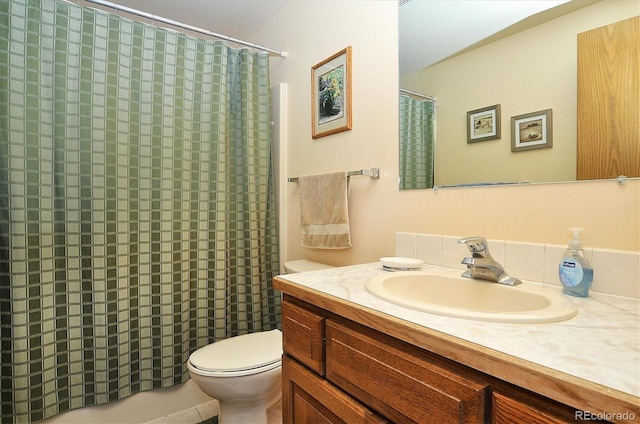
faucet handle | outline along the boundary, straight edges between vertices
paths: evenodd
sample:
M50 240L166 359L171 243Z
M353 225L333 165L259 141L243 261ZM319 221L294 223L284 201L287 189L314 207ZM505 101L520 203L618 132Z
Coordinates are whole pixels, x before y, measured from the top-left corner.
M488 247L486 239L483 237L466 237L458 240L458 244L466 244L467 248L473 253L480 253L486 250Z

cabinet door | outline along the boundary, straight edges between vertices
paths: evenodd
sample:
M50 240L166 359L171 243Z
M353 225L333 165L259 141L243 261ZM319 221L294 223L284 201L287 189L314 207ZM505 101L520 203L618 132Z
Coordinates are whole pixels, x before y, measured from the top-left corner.
M356 424L360 423L367 424L386 423L386 421L372 412L349 396L332 385L327 381L322 379L286 355L283 358L283 424L323 424L333 423Z
M616 178L621 175L632 177L640 177L640 84L640 42L640 16L578 34L578 91L577 114L577 180L609 178Z
M353 324L344 325L328 319L326 323L327 340L326 354L327 358L326 371L327 379L372 408L397 423L485 423L487 385L468 370L378 332Z
M324 326L325 318L319 315L285 300L282 304L283 326L283 348L286 353L292 356L319 374L324 376L325 370L325 349L324 344L325 330Z

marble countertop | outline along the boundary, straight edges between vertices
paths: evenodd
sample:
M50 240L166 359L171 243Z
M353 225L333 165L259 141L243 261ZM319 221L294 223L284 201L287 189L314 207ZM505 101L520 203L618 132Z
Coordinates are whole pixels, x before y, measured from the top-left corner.
M591 292L591 298L570 298L580 312L573 318L562 322L538 324L514 324L485 322L435 315L398 306L369 294L365 288L365 282L372 276L386 273L377 262L294 274L281 275L280 278L388 315L527 361L640 398L640 300ZM461 270L424 265L421 270L446 275L460 275ZM544 289L561 293L561 287L525 281L525 284L536 284Z

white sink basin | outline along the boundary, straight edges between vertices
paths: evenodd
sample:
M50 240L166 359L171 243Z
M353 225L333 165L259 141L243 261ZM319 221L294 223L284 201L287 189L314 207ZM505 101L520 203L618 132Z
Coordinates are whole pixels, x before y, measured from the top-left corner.
M578 314L574 304L561 294L525 282L516 286L508 286L488 281L441 275L425 272L407 271L374 276L365 283L367 291L382 299L405 307L435 314L474 320L513 323L538 323L564 321Z

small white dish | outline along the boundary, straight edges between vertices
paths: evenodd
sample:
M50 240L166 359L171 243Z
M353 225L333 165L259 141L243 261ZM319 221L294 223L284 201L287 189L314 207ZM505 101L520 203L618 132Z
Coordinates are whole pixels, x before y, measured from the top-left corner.
M424 262L421 260L413 258L397 257L382 257L380 261L384 269L391 270L411 270L420 269Z

